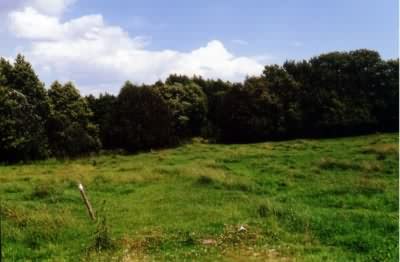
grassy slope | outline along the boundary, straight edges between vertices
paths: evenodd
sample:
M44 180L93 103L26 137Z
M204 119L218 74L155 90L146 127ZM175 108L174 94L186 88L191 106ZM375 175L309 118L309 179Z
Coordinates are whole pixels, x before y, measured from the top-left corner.
M397 261L398 223L398 133L349 138L320 140L301 140L243 145L210 145L197 142L174 149L164 150L130 156L113 155L63 162L49 161L26 165L0 167L0 192L2 200L3 233L3 254L7 261L21 260L44 261L109 260L138 261L146 259L167 260L235 261L264 260L346 261L350 260L369 261ZM76 187L76 180L82 180L97 211L102 205L116 245L115 250L97 254L89 250L96 228L89 220ZM239 225L244 225L246 232L238 232Z

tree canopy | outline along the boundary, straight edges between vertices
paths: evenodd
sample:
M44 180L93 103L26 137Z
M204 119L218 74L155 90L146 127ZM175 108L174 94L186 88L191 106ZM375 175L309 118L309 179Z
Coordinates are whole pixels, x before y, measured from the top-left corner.
M170 75L164 82L160 80L152 85L141 86L126 82L117 96L106 94L81 96L77 88L70 82L63 84L56 81L47 90L23 55L18 55L13 64L1 57L0 62L0 162L14 162L41 159L51 156L60 157L73 157L98 151L102 148L108 150L123 149L129 152L172 146L195 136L203 136L213 141L229 143L242 143L305 137L317 137L355 135L375 132L398 131L399 113L399 59L385 60L375 51L362 49L346 52L331 52L300 61L289 60L281 65L266 65L261 75L249 77L239 84L219 79L205 79L200 76Z
M52 154L63 157L68 156L76 156L84 153L95 152L100 148L100 141L98 137L98 127L91 122L92 112L88 105L86 99L80 96L79 92L71 82L62 85L57 81L53 83L48 91L51 110L48 123L48 135Z

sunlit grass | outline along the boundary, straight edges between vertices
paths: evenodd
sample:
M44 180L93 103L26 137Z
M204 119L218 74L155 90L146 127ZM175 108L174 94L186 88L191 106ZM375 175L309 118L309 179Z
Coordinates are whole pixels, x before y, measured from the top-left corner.
M254 261L304 260L309 261L346 261L351 260L374 261L396 261L398 256L398 133L348 138L317 140L301 140L243 145L216 145L197 140L181 147L128 156L111 154L68 161L49 160L32 164L0 167L0 184L4 261L80 261L143 261L147 260ZM97 226L89 219L77 188L78 180L84 184L94 208L97 212L106 200L103 213L110 228L114 247L99 253L90 249ZM238 231L242 225L246 230Z

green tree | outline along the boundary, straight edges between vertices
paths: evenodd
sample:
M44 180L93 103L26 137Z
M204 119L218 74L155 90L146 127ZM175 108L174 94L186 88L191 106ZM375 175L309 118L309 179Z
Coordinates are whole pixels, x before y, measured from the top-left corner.
M378 127L376 128L380 131L392 131L390 132L398 131L399 115L399 59L383 61L377 66L377 69L374 75L375 77L376 88L373 94L372 101L373 99L373 113L376 117L378 122Z
M201 88L193 82L189 82L186 84L176 83L157 87L157 90L169 107L172 112L174 121L173 125L176 133L179 137L187 137L200 135L206 121L207 115L207 99Z
M47 148L42 145L40 139L43 137L36 131L41 129L40 122L37 116L34 112L34 107L28 102L26 97L20 93L8 87L0 86L0 161L11 162L27 161L44 158L47 154Z
M228 142L243 143L260 141L268 139L274 139L277 132L277 123L279 119L278 114L280 109L278 104L274 97L269 94L264 87L264 84L260 78L255 78L247 81L246 85L238 84L234 84L232 88L227 92L223 99L219 113L218 122L220 130L220 135L219 140L223 142Z
M285 62L284 67L300 86L298 98L303 114L303 134L311 136L328 136L351 135L381 130L397 130L397 125L390 124L396 122L397 109L398 80L397 67L388 68L388 62L383 60L376 51L363 49L346 52L333 52L322 54L307 61L296 62L292 61Z
M93 151L97 151L100 147L100 142L98 136L98 127L91 122L92 113L85 99L81 97L78 91L71 82L66 83L63 87L59 82L55 81L51 86L48 92L51 106L51 113L49 118L48 131L48 135L50 143L51 152L56 156L60 157L75 156L88 153Z
M260 141L268 139L282 139L296 136L301 131L302 113L299 101L299 85L285 69L276 65L266 66L261 77L255 77L247 78L244 85L236 85L227 92L223 99L222 107L219 113L219 121L222 141L235 142L251 142Z
M301 106L300 85L284 68L276 65L266 66L263 72L262 80L264 83L266 91L273 99L277 105L275 106L279 108L276 124L277 131L274 137L279 138L285 138L298 136L302 128L302 121L303 114Z
M229 91L232 86L231 82L224 81L220 79L216 80L209 79L205 80L200 77L193 77L193 82L200 86L205 94L206 94L208 107L207 114L207 121L204 135L210 138L211 137L218 138L220 135L219 125L218 120L218 116L220 112L223 98L228 91Z
M88 102L88 104L93 113L92 122L99 126L99 131L100 139L104 149L112 149L117 147L113 140L113 130L114 130L112 120L117 98L113 95L105 93L96 98L92 94L85 98Z
M27 98L29 103L33 105L35 113L39 116L44 125L48 117L47 116L49 113L49 104L46 90L43 83L39 79L32 67L30 63L25 60L24 56L18 55L15 61L12 72L11 79L6 85L24 94Z
M312 111L305 114L310 118L304 120L309 124L311 134L318 136L329 136L348 135L369 132L377 127L377 120L372 111L377 87L377 83L374 79L377 67L382 62L378 52L363 49L349 52L333 52L321 55L310 60L311 70L312 74L311 78L312 83L303 95L308 97L307 101L314 101Z
M134 152L140 150L146 150L154 148L166 147L174 143L175 139L173 129L173 119L172 114L167 104L157 91L152 88L144 86L140 87L135 86L129 82L126 82L120 92L117 98L113 124L115 131L113 132L114 136L114 140L120 147L130 152Z
M192 82L190 78L188 76L182 75L172 74L165 80L165 84L170 85L172 85L176 83L179 83L183 85L190 84Z
M2 139L8 141L3 143L1 151L8 152L9 157L5 156L7 154L2 152L2 159L16 161L20 160L41 159L47 157L48 143L45 129L49 110L49 103L44 84L40 82L31 65L25 59L22 55L18 55L13 66L6 59L0 58L0 85L2 86L3 94L1 107L3 124Z

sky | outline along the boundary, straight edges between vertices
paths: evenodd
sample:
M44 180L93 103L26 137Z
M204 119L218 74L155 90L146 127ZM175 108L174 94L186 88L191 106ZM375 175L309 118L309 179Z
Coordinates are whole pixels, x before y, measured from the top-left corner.
M398 16L399 8L397 0L341 0L329 1L305 0L168 0L0 0L0 56L12 60L18 52L25 55L47 87L56 79L62 82L73 81L83 94L117 93L126 79L138 84L163 80L171 73L202 76L206 78L219 78L232 81L242 81L246 76L259 75L267 64L281 64L288 59L308 59L319 54L334 51L347 51L362 48L377 50L384 59L398 58Z

